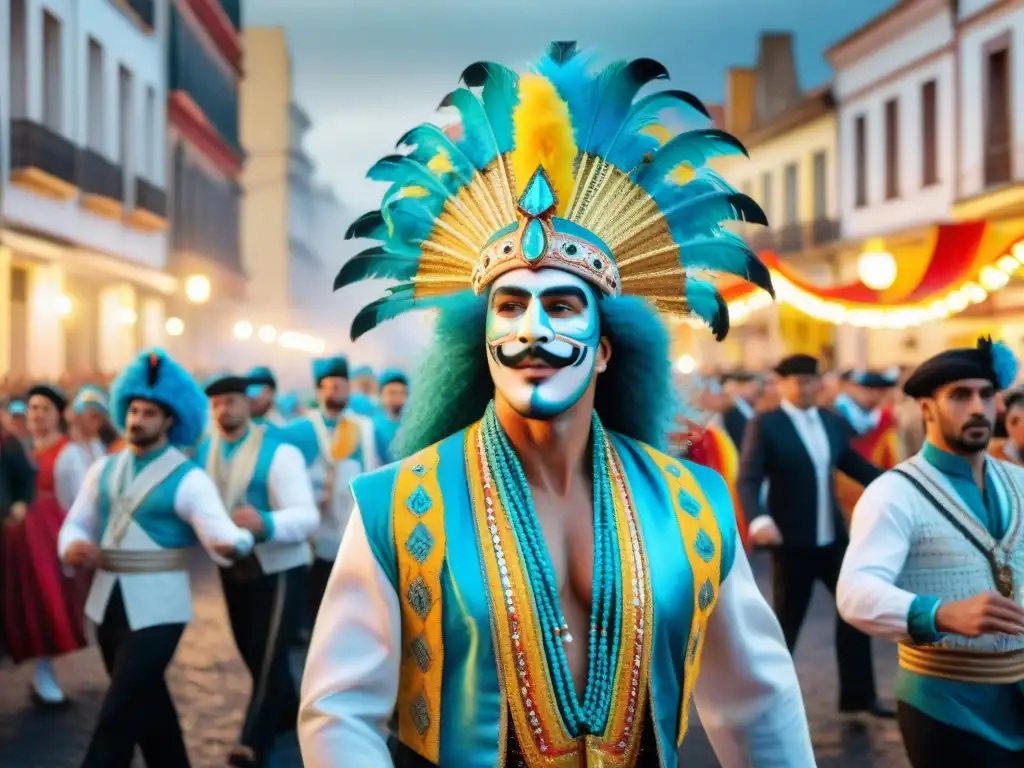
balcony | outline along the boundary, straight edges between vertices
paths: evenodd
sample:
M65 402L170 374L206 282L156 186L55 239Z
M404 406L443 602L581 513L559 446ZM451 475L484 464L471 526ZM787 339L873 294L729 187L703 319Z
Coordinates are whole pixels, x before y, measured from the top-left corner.
M12 119L11 124L11 164L10 179L12 183L43 196L58 200L68 200L78 194L77 151L71 141L42 125L26 119Z
M79 151L78 162L78 172L79 186L82 192L80 204L83 208L97 215L113 219L119 219L123 213L124 195L124 187L123 172L121 168L93 150L85 149Z
M818 219L811 222L803 222L787 224L778 229L770 230L760 227L752 227L745 235L748 245L756 252L771 251L779 255L787 255L796 254L829 245L839 240L839 221L831 219Z
M236 277L244 276L241 260L239 237L239 214L241 190L237 184L224 184L210 178L198 167L188 162L180 144L175 153L173 164L174 179L171 218L171 234L174 257L180 261L193 262L199 261L214 265L223 272Z
M809 231L810 245L817 247L831 244L840 240L840 226L838 220L824 218L820 218L811 222L809 226Z
M1012 178L1012 149L1009 141L1005 141L998 144L986 144L984 151L984 184L986 188L998 186L1010 182Z
M779 255L798 253L804 249L804 225L797 223L790 223L783 226L778 232L776 238L776 248Z
M165 192L144 179L137 177L135 181L135 206L128 217L128 224L137 229L147 232L157 232L167 230L167 197Z

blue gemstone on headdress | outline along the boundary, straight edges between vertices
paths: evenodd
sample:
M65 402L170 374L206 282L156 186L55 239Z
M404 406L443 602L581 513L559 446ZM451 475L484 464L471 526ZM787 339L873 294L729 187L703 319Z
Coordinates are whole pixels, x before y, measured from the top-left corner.
M555 207L556 202L553 190L543 168L538 167L526 187L518 202L519 209L525 214L531 217L538 217L548 212Z
M521 246L522 254L525 260L530 263L538 261L543 257L547 250L547 235L541 223L538 219L531 219L526 226L522 239Z

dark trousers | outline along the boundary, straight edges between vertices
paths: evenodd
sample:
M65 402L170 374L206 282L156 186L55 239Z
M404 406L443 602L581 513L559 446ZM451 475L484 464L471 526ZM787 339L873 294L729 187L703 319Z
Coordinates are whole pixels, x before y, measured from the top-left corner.
M289 650L304 611L303 590L305 567L300 567L279 573L240 579L229 570L221 570L221 577L229 618L237 648L253 679L252 691L239 740L240 744L254 751L256 765L262 766L266 764L276 736L296 728L299 704L295 681L291 673Z
M164 677L165 671L172 659L185 628L185 624L167 624L133 631L129 628L119 585L114 589L107 607L103 623L98 627L97 636L103 662L110 679L110 685L102 703L97 724L81 768L130 768L137 744L141 748L147 768L188 768L189 762L177 713Z
M986 768L1021 768L1024 764L1024 751L1012 752L976 735L935 720L921 711L902 702L897 702L898 722L908 758L913 768L945 768L949 766L962 766L973 765Z
M773 597L774 609L783 631L788 648L793 653L810 603L815 582L820 581L834 598L845 545L835 544L824 547L793 549L777 549L773 551ZM839 706L841 710L860 710L872 705L876 699L876 695L870 638L842 620L837 613L835 642L840 681Z
M309 588L311 609L314 623L324 596L333 566L334 561L315 558L310 570Z

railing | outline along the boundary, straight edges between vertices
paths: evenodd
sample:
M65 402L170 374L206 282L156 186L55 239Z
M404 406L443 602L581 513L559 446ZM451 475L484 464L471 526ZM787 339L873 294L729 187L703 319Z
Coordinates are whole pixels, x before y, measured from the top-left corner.
M188 94L225 141L236 149L240 149L239 134L239 101L237 80L225 72L223 67L213 60L211 55L176 9L172 6L169 42L169 90L182 90Z
M128 0L128 5L144 25L152 31L155 27L155 19L156 17L154 0Z
M743 235L754 252L772 251L780 255L793 254L839 241L840 231L839 221L831 219L818 219L810 222L791 223L772 230L754 226L744 230Z
M838 220L824 218L820 218L810 222L810 241L815 246L826 245L838 241L840 237L840 225Z
M791 223L783 226L778 232L776 239L776 246L779 254L786 254L797 253L803 250L804 246L804 225L797 223Z
M71 184L77 184L77 152L73 143L64 137L40 124L24 119L12 119L11 124L11 170L34 168Z
M163 218L167 217L167 197L166 192L158 188L144 179L137 177L135 181L135 207L149 212Z
M84 193L101 197L120 202L124 201L124 181L121 167L109 161L98 153L90 149L83 149L79 151L78 164L78 186Z
M209 178L197 167L186 161L180 145L175 153L174 163L173 206L171 228L172 247L176 251L190 252L215 263L227 270L239 275L243 274L239 243L239 206L242 191L238 185L218 183Z
M986 187L1007 183L1012 180L1012 147L1009 141L998 144L986 144L984 151L984 182Z

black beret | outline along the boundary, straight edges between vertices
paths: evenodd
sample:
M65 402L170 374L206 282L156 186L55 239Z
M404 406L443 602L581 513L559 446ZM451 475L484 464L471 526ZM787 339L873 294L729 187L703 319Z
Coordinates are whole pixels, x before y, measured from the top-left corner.
M223 374L208 379L204 387L205 394L210 397L214 396L230 394L244 394L251 382L247 377L234 374Z
M871 389L887 389L893 387L897 384L898 378L890 373L886 373L874 371L853 371L848 379L852 384Z
M1000 391L1012 385L1016 377L1018 365L1013 353L1001 342L993 343L990 338L982 338L976 348L959 348L946 350L927 360L917 367L904 384L903 390L906 395L915 398L931 397L937 389L955 381L971 379L981 379L989 381Z
M782 359L775 368L775 373L780 376L809 375L818 375L818 361L815 357L804 354L795 354Z
M66 394L59 388L55 386L44 384L37 384L29 389L26 395L26 401L34 396L40 396L44 397L52 402L59 412L64 412L69 404L69 400Z

